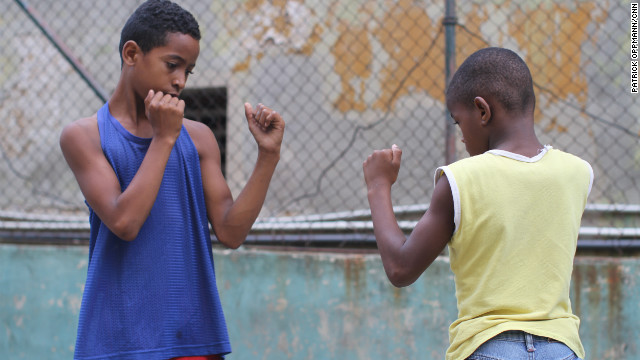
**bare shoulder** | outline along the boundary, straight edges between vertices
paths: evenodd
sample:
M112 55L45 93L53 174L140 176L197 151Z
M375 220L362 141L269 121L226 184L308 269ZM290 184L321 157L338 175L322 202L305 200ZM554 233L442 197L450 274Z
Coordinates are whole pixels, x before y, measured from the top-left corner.
M212 131L208 126L200 122L195 121L187 119L183 119L183 123L196 148L201 156L205 153L213 150L217 149L217 143Z
M60 136L60 146L65 156L72 155L79 151L84 152L91 151L92 149L100 147L100 139L97 121L97 113L87 118L81 118L66 125L63 129Z
M99 132L97 122L97 114L92 115L92 116L76 120L64 126L60 138L61 143L66 142L72 141L79 137L88 137L92 138L96 137L99 138Z

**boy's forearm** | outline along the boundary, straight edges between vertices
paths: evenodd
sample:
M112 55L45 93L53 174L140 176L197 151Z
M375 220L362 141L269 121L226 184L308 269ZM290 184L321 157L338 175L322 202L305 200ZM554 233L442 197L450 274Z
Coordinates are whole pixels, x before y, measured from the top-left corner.
M267 153L259 152L256 164L252 173L243 189L231 206L225 216L224 233L218 234L228 239L225 243L228 247L236 248L244 242L260 212L264 203L271 180L280 157L278 153Z
M398 271L398 267L402 265L401 252L406 239L404 234L399 227L392 208L390 185L388 189L379 187L368 189L368 200L370 205L375 237L377 244L385 270L391 282L395 284L394 277Z
M159 191L167 162L175 142L159 140L154 139L151 143L148 151L139 169L129 185L116 200L114 211L117 217L114 223L112 231L125 240L133 240L148 217Z
M405 243L405 237L398 225L392 206L390 190L376 189L368 192L368 198L371 210L372 221L374 226L374 233L381 252L397 251Z

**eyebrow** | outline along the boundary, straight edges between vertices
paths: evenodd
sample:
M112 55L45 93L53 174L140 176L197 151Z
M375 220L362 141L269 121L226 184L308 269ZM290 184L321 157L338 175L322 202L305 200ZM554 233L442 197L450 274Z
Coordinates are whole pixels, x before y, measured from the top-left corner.
M176 60L181 62L186 63L186 60L180 56L176 54L169 54L165 56L173 60ZM193 64L189 64L188 67L195 67L196 64L194 62Z

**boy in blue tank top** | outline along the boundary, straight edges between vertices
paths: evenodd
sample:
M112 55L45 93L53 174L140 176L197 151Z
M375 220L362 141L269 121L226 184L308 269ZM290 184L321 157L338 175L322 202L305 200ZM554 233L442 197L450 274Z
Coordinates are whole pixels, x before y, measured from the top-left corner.
M363 165L375 235L385 271L392 284L399 287L411 285L448 245L450 265L455 277L458 318L449 328L450 345L445 356L448 360L471 359L577 359L585 356L578 332L579 320L572 312L569 294L571 276L580 223L593 180L593 172L590 165L582 159L540 143L534 131L535 98L531 74L525 62L511 50L487 47L476 52L463 62L452 78L446 93L446 105L462 134L462 140L470 157L436 169L435 186L429 208L407 239L399 228L392 209L391 188L398 175L402 152L398 146L375 152L367 158Z
M238 248L244 241L260 211L279 158L285 124L277 112L261 104L254 108L246 102L245 111L248 127L258 146L258 157L253 173L235 201L222 174L219 148L212 132L206 125L183 118L185 102L178 98L195 66L199 53L199 25L190 13L168 0L149 0L141 5L131 16L123 28L119 47L121 58L121 77L110 100L93 116L75 121L64 128L60 140L60 146L89 206L91 228L88 272L81 307L74 359L222 359L231 349L216 283L209 230L210 222L218 240L229 248Z

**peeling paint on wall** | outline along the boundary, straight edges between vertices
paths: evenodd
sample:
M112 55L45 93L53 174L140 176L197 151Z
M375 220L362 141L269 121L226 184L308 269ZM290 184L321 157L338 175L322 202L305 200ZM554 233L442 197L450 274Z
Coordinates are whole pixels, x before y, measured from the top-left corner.
M258 0L246 2L243 11L250 12L253 23L251 36L245 35L243 44L252 53L235 65L234 71L247 71L251 66L251 59L259 60L263 55L266 44L271 43L294 53L310 55L327 28L336 32L336 39L330 49L334 59L333 69L340 79L341 92L333 103L334 107L344 113L352 110L363 112L370 108L386 111L394 107L399 98L411 92L422 91L437 100L444 102L444 37L440 17L435 18L429 14L429 6L409 0L389 2L370 1L361 3L355 11L338 13L335 9L345 4L338 2L333 4L325 19L319 19L315 12L298 1L275 1ZM512 47L521 52L531 69L540 94L551 104L565 100L574 99L584 106L587 99L588 83L583 70L582 48L585 43L596 41L589 31L607 18L606 7L596 6L594 1L581 1L579 6L543 1L529 2L524 5L510 1L499 4L473 2L459 8L460 25L456 35L456 60L458 65L475 50L491 45ZM546 126L547 131L567 132L567 126L554 117ZM372 75L372 67L376 57L386 59L377 76ZM364 93L368 87L380 88L374 99L365 98ZM500 19L506 23L506 31L492 26ZM377 45L384 53L375 52Z
M388 283L379 255L300 252L278 252L242 250L214 250L218 281L228 283L228 287L219 287L234 353L229 358L321 359L442 358L448 344L447 328L457 315L453 277L446 258L440 256L412 286L399 289ZM81 290L77 284L86 277L86 267L77 268L77 264L88 257L87 247L22 246L4 245L0 247L0 291L0 325L4 330L0 336L0 352L12 358L68 359L72 356ZM637 311L640 293L637 279L640 275L640 264L637 258L593 257L576 256L571 293L573 310L581 319L580 334L590 359L633 360L639 357L640 324ZM48 283L45 290L31 284Z
M594 43L596 39L589 30L606 20L608 13L602 5L596 7L593 1L584 1L578 6L572 6L562 3L542 2L534 6L530 5L516 7L509 25L509 34L515 38L519 48L523 51L525 60L530 67L536 83L538 97L544 97L544 101L549 105L568 100L574 99L582 106L586 106L588 87L588 81L584 72L583 46L588 42ZM558 117L553 117L544 130L549 131L568 132L567 126L558 124ZM541 118L541 109L539 105L536 118Z
M22 310L26 302L26 295L15 295L14 297L14 301L15 309L18 310Z
M314 46L320 39L322 28L318 25L319 20L312 8L306 6L303 1L291 1L281 0L275 1L254 0L245 2L244 6L236 10L233 15L238 16L242 11L251 14L249 26L244 27L234 30L234 35L240 37L243 50L250 52L243 61L236 63L232 70L233 72L246 71L250 67L252 59L260 60L264 55L264 48L270 45L274 45L280 48L285 48L288 53L310 55Z
M628 321L635 313L633 304L639 301L631 299L638 294L632 268L627 260L613 258L586 258L580 259L574 268L572 282L572 309L581 319L581 336L584 342L588 342L590 358L607 359L616 359L629 358L639 350L637 342L630 339L637 339L637 331Z
M380 110L386 111L394 107L398 98L411 92L424 91L432 97L443 101L444 77L444 34L441 30L440 21L431 18L424 7L411 1L403 0L394 4L379 22L380 26L373 30L373 35L380 44L389 58L381 73L381 93L372 106Z
M387 145L391 141L400 141L408 153L420 153L420 159L411 165L409 156L405 159L415 185L397 189L396 193L403 205L423 200L417 189L427 187L419 180L428 176L417 172L441 166L444 134L442 128L447 115L444 105L445 73L443 3L408 0L339 0L328 2L255 0L237 8L237 17L241 19L259 19L245 27L238 26L237 19L220 18L223 37L228 37L224 58L234 65L233 82L239 96L230 100L230 109L241 109L241 96L247 93L266 98L291 113L289 149L284 154L283 178L292 179L307 175L294 190L277 182L273 184L274 195L265 201L265 211L275 215L317 213L334 210L335 203L354 209L366 206L359 194L333 194L326 184L342 184L344 178L359 177L354 153ZM455 30L455 60L458 65L477 49L489 46L502 46L516 50L528 63L532 72L537 99L535 118L536 130L541 142L580 156L592 164L597 179L589 201L596 203L636 203L639 195L634 183L640 162L636 144L640 124L634 115L638 110L637 104L626 92L626 75L622 71L625 34L619 24L624 19L620 4L607 0L527 1L502 0L489 2L475 1L457 2L458 25ZM306 21L302 34L310 48L304 52L296 52L293 43L266 41L265 34L286 34L285 27L275 24L289 3L312 9ZM346 142L345 158L315 156L311 149L341 149ZM457 159L468 156L463 145L456 141ZM246 138L239 135L233 141L244 144ZM244 168L242 178L248 177L252 169ZM246 151L242 145L230 153ZM271 83L259 81L264 77L275 80ZM231 118L242 118L239 110ZM328 129L338 129L329 135ZM278 6L277 11L267 10Z
M348 24L340 22L338 26L340 35L331 50L331 52L335 59L334 70L340 78L342 92L334 103L335 107L342 112L350 110L364 111L368 107L365 101L364 96L366 81L371 75L372 50L369 38L369 31L365 28L356 28L350 29Z
M360 178L361 155L391 139L401 140L406 152L404 169L411 169L410 185L396 189L396 195L402 204L428 201L429 185L422 181L442 162L444 110L444 38L442 21L444 3L413 0L337 0L324 2L299 0L235 0L206 2L184 1L185 8L195 9L203 34L197 76L191 77L188 87L225 86L228 90L228 150L230 167L227 180L233 193L237 195L252 171L255 147L245 124L242 104L247 100L267 103L287 114L289 140L283 150L278 180L274 180L261 215L308 214L366 207L366 199L353 188L346 192L345 179ZM640 165L636 134L640 133L637 102L622 92L627 78L619 69L627 34L619 26L625 7L618 2L587 0L498 0L489 2L475 1L457 2L456 59L458 64L476 49L489 44L514 48L529 62L538 87L537 127L543 141L568 152L579 153L592 163L597 178L590 202L637 202L640 195L633 185ZM0 205L26 211L87 211L80 191L59 150L57 141L63 124L92 113L102 105L33 24L19 11L12 10L17 17L3 17L0 32L9 35L0 59L9 56L0 69L0 118L8 120L0 123L1 149L7 153L0 165L0 179L9 184L23 184L24 196L0 199ZM50 24L75 51L108 90L114 86L119 75L115 51L120 25L136 4L117 0L104 8L115 9L107 19L94 8L85 14L96 24L86 32L72 30L85 27L79 17L57 18ZM48 1L36 0L33 5L40 9L50 9ZM67 6L92 8L84 2L74 0ZM633 136L609 129L614 122ZM375 131L353 132L375 123ZM350 147L343 158L336 157L344 145ZM29 99L37 99L37 106L24 106ZM459 144L459 158L467 155ZM71 26L59 26L67 20Z

